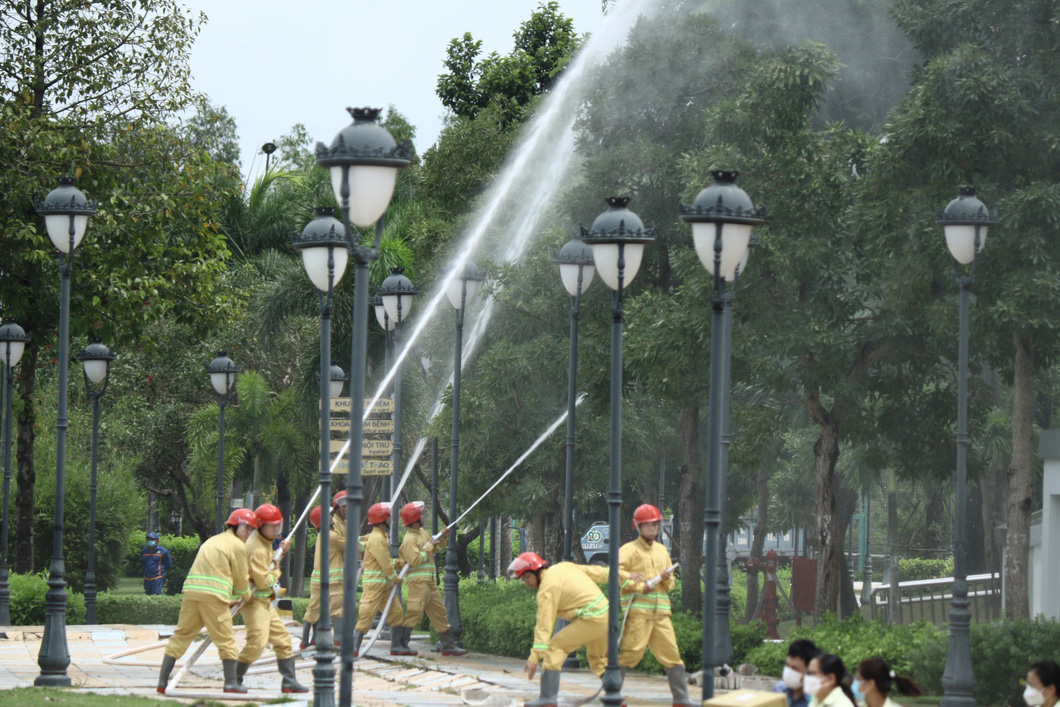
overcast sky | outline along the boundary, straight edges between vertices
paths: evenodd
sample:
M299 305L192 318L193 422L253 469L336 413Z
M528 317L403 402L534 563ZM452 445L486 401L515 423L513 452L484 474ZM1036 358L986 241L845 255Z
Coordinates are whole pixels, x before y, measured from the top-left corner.
M416 149L422 153L437 140L445 111L434 91L449 41L467 31L483 43L483 53L509 54L513 47L513 34L539 4L539 0L217 0L183 0L190 8L204 11L209 18L194 47L191 60L194 87L207 94L215 105L224 105L237 122L244 174L259 172L264 165L259 146L289 131L294 123L303 123L313 139L328 143L350 120L344 108L393 105L417 127ZM558 0L563 14L572 19L577 33L596 32L602 21L601 0Z

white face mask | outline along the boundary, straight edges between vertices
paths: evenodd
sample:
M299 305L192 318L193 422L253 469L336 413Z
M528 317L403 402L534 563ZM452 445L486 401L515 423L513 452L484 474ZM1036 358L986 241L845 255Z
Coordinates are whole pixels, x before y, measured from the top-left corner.
M806 674L803 679L803 689L806 694L812 697L816 695L822 688L822 679L817 676Z
M800 672L788 666L784 666L782 674L782 679L786 687L793 690L800 688L803 684L803 674Z
M1045 699L1043 693L1039 690L1027 685L1023 694L1023 698L1028 707L1038 707L1044 703Z

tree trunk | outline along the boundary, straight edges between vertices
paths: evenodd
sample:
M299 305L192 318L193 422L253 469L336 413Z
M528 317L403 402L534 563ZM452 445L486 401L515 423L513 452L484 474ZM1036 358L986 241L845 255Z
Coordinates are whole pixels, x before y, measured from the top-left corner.
M1033 341L1030 335L1021 336L1018 332L1014 336L1012 433L1012 458L1008 473L1007 528L1005 560L1005 613L1007 618L1030 618L1029 601L1028 570L1030 517L1034 490L1033 405Z
M937 484L929 484L928 499L924 512L924 533L922 543L923 551L931 557L943 558L950 554L950 550L946 532L949 514L948 507L944 502L943 487ZM950 495L947 488L946 497Z
M512 549L511 518L508 516L502 516L500 522L501 529L498 550L498 572L500 576L507 577L507 570L512 560Z
M835 414L825 410L814 395L806 400L811 418L817 423L819 432L814 449L814 472L815 508L818 551L817 564L817 588L814 613L815 620L819 620L827 612L838 612L841 585L846 579L842 563L842 526L837 507L835 469L839 454L840 429Z
M761 562L764 544L768 530L769 490L768 483L772 461L761 463L758 470L756 481L756 522L749 556ZM759 598L759 572L756 568L747 572L746 583L747 590L745 612L745 621L749 622L754 618L754 614Z
M1001 573L1001 556L994 539L994 529L1003 522L1005 513L1006 471L1004 462L996 451L989 461L989 466L979 483L982 493L984 568L986 572ZM1000 376L996 369L984 367L982 377L991 390L991 400L994 406L1001 410L1004 403L1001 390Z
M34 455L35 427L37 423L37 411L35 389L35 377L39 352L38 346L31 342L25 348L18 374L21 410L17 416L17 446L16 453L17 475L17 488L14 500L17 511L13 569L17 573L32 573L34 569L34 545L33 534L35 515L35 476Z
M678 518L680 543L679 556L682 569L682 588L681 609L697 615L702 615L702 591L700 578L703 561L702 547L704 502L701 486L703 475L700 435L699 406L694 404L685 406L681 412L681 430L684 461L681 467L679 479Z
M858 604L853 585L853 569L850 559L845 553L841 543L840 548L841 565L840 584L840 610L838 614L841 619L848 618L858 611ZM839 538L846 538L852 532L851 523L857 504L857 495L852 491L840 485L838 479L836 481L837 507L841 528Z

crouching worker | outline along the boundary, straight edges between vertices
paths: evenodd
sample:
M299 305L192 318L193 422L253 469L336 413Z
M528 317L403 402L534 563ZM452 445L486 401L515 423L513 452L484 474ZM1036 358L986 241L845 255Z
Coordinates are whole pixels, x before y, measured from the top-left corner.
M365 632L369 630L375 617L384 607L390 594L391 588L400 585L402 581L394 567L389 548L389 533L391 518L391 503L377 503L368 508L368 523L373 526L364 549L362 579L363 592L359 604L358 618L354 634L354 656L359 658L361 645ZM385 618L392 631L397 630L400 634L405 617L400 600L395 600L391 604L388 614Z
M526 551L514 559L508 568L509 578L518 579L536 592L537 611L532 652L525 666L529 679L533 678L539 662L544 660L539 699L525 703L529 707L557 707L560 670L566 657L585 645L590 668L595 675L602 677L606 664L609 602L598 585L607 583L608 568L563 562L550 566L536 553ZM557 616L571 622L553 636ZM620 580L630 578L620 572Z
M183 585L181 606L177 625L166 647L158 682L157 691L164 694L174 665L205 626L222 660L224 676L224 692L245 693L236 676L238 650L234 639L231 608L250 597L248 564L245 543L251 534L260 524L254 512L247 508L232 511L226 522L227 530L208 539L200 548Z
M647 580L661 578L652 589L644 584L642 593L634 592L634 582L628 579L623 586L623 610L628 610L621 636L618 663L623 673L639 664L646 649L650 648L655 658L666 671L675 707L692 707L698 705L689 695L685 667L681 658L671 618L671 608L668 592L674 584L669 553L661 542L657 542L662 519L660 511L654 506L645 504L638 507L633 513L633 525L640 537L623 545L619 548L619 568L633 578Z
M332 502L332 511L330 517L329 550L329 596L330 614L336 627L342 614L346 527L346 491L342 490L334 495ZM314 563L310 586L310 602L304 617L302 640L300 646L303 649L315 644L316 625L320 617L321 555L321 545L318 537L314 557ZM310 520L318 530L321 522L321 506L316 506L311 513ZM309 639L310 629L313 633L313 639Z
M262 504L254 511L260 522L260 528L252 533L245 546L248 560L250 582L253 590L252 595L242 610L244 618L246 642L238 657L237 678L241 686L243 677L253 662L260 658L268 642L276 653L278 670L282 677L281 688L282 693L306 693L309 689L297 682L290 634L280 618L273 600L276 596L274 587L282 574L274 559L272 545L282 529L282 512L273 504ZM290 541L285 539L279 544L284 555L289 551Z
M398 558L409 566L404 582L408 588L407 611L398 639L392 639L391 655L418 655L408 644L412 629L416 627L426 612L441 641L441 651L444 656L466 656L466 649L459 647L451 633L443 600L436 581L435 555L446 548L450 529L444 529L440 541L435 545L430 534L423 529L422 516L425 503L417 501L408 503L401 508L400 515L407 530L399 550ZM395 628L390 631L393 638Z

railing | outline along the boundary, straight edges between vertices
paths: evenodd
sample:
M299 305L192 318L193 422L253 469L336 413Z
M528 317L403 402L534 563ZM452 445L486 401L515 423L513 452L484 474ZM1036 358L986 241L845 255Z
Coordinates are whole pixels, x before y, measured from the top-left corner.
M896 623L912 623L916 621L927 621L942 625L948 624L953 578L934 579L898 582L898 606L902 607L895 617ZM973 622L989 621L1000 617L1001 597L1001 582L999 573L973 575L967 576L969 608ZM885 584L873 588L868 598L872 617L889 616L891 597L891 585Z

